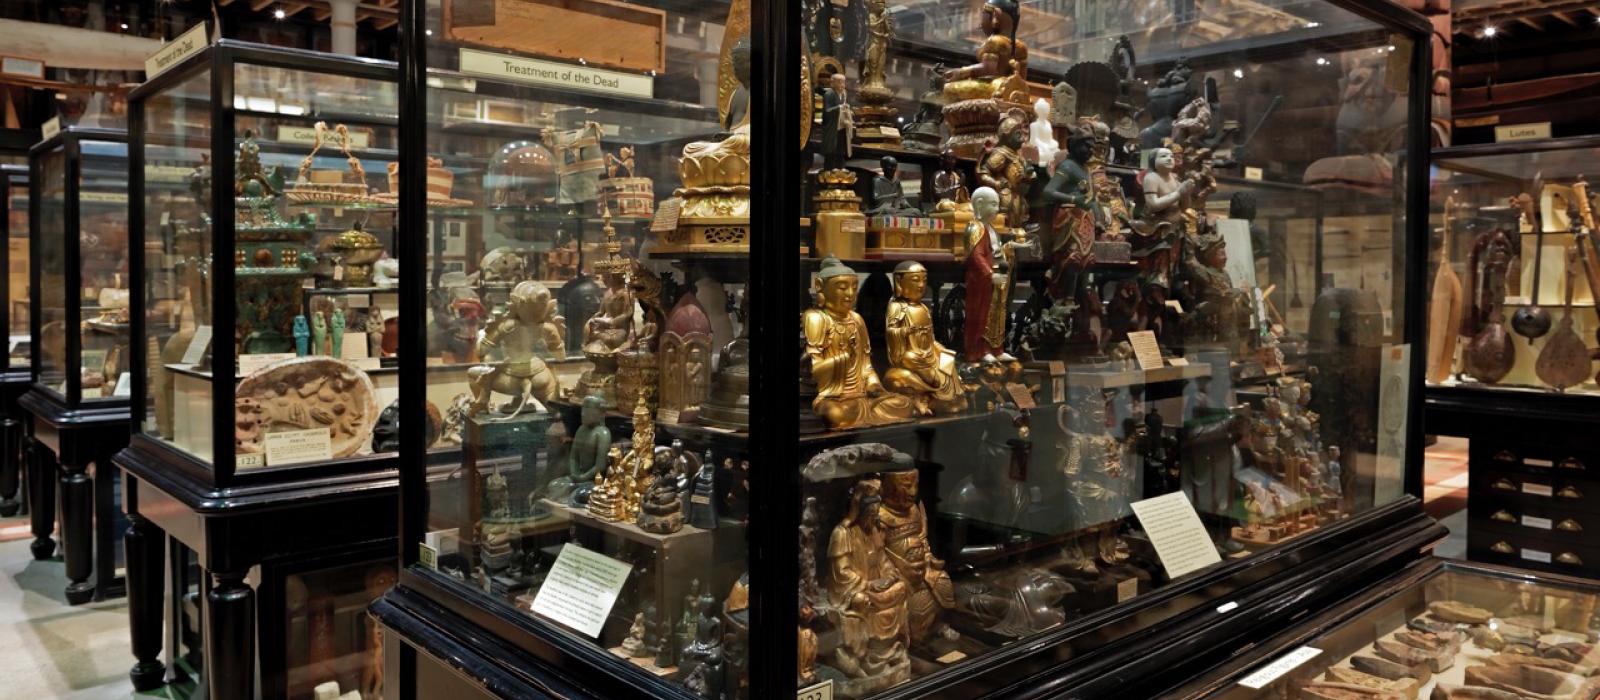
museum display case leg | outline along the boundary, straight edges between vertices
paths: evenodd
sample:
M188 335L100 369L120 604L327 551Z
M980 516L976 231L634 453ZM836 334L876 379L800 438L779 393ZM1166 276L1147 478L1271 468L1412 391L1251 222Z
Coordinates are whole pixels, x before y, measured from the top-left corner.
M204 626L204 678L211 697L222 699L248 699L254 695L255 632L255 593L244 581L246 573L241 571L236 573L211 573L213 581L205 599Z
M62 549L68 583L64 592L68 604L77 605L88 602L93 598L95 585L90 579L93 572L93 514L94 502L93 483L87 473L86 465L61 462L59 491Z
M11 517L17 514L21 506L21 501L18 496L22 460L20 446L22 428L20 423L13 419L7 418L0 421L0 517Z
M167 537L156 525L138 513L136 495L137 483L130 477L124 477L124 492L130 524L123 537L126 559L126 586L131 646L136 662L129 672L135 691L149 691L163 686L165 667L161 660L165 569L164 552Z
M172 661L167 667L167 682L173 684L187 682L190 678L179 659L190 664L191 669L202 668L195 644L185 644L190 633L186 623L187 598L189 594L189 570L188 549L177 539L167 534L164 538L164 563L166 574L162 593L165 606L163 620L165 632L164 639L164 658Z
M29 436L26 440L25 454L28 472L27 479L31 529L34 539L30 546L34 558L38 560L48 559L55 553L56 543L52 537L55 525L55 494L54 458L50 450Z
M125 582L117 577L116 555L121 539L117 527L122 515L120 511L122 485L118 478L118 471L111 461L112 454L108 452L97 452L92 460L93 469L89 472L92 485L93 497L92 536L94 559L92 566L94 582L94 600L99 601L113 598L125 593Z

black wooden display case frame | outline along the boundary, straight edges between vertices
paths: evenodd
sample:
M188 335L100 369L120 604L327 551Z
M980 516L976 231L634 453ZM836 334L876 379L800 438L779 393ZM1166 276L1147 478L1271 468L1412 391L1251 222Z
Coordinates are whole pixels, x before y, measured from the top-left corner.
M13 365L10 349L0 359L0 517L11 517L17 515L26 499L18 494L21 483L23 423L26 417L17 402L21 395L29 389L32 381L31 366ZM10 228L10 213L12 194L18 191L29 193L29 167L24 164L0 164L0 244L0 274L6 278L0 285L0 326L9 334L13 301L10 297L10 243L12 235ZM31 241L30 232L23 232L25 238Z
M1121 694L1155 667L1164 679L1202 671L1220 653L1254 640L1358 586L1368 585L1416 558L1444 533L1421 509L1423 352L1412 352L1403 498L1244 560L1235 560L946 671L918 678L874 696L874 700L932 697L1097 697L1112 691ZM680 685L664 682L590 642L524 615L508 616L504 605L460 593L460 583L418 564L429 502L421 430L401 434L400 584L372 608L399 649L385 681L403 699L418 697L414 682L420 663L444 664L477 690L509 698L698 698ZM752 444L800 445L799 423L790 383L801 372L794 334L800 295L780 291L804 289L794 223L803 213L802 189L792 176L803 171L798 127L800 85L794 57L800 49L800 4L752 0L753 124L768 125L752 143L750 278L780 292L754 295L750 303ZM750 620L749 697L775 699L795 694L798 560L795 527L800 518L801 471L781 458L751 469L751 499L763 509L747 526ZM1405 298L1395 328L1415 345L1425 336L1423 267L1427 254L1428 134L1431 25L1422 17L1387 0L1328 0L1328 4L1356 13L1412 40L1408 128L1404 164L1406 204L1404 215ZM428 21L423 0L406 0L401 10L401 221L424 220ZM1339 49L1340 38L1318 35L1260 46L1226 45L1216 57L1203 50L1186 52L1195 66ZM413 352L401 357L402 423L422 422L425 356ZM401 306L420 309L426 260L402 255ZM402 346L426 347L425 320L415 313L401 320Z
M128 442L129 402L125 396L86 402L82 401L81 262L80 200L83 169L82 141L127 144L127 133L121 130L68 126L32 147L29 152L30 232L29 285L34 297L30 310L30 385L17 404L33 415L26 424L23 442L33 543L30 548L36 560L50 557L56 547L51 535L59 513L61 547L68 582L64 596L74 604L120 596L124 581L114 573L120 541L113 525L118 518L116 484L109 458ZM42 319L40 284L41 188L45 186L40 159L59 148L64 154L63 213L64 293L73 297L64 301L65 394L41 383Z
M233 186L237 148L236 115L257 113L235 107L234 66L239 64L391 82L396 78L395 63L298 49L287 49L224 39L217 41L133 90L129 98L130 130L130 192L145 192L144 101L203 71L208 71L210 92L211 211L211 261L212 327L226 330L230 338L237 321L234 298L235 204ZM210 462L144 434L144 399L148 394L146 371L133 372L132 393L141 409L134 412L131 445L136 450L159 453L159 459L218 490L278 482L300 482L319 478L394 469L396 457L392 454L345 458L328 462L237 470L233 441L235 385L231 370L215 370L211 380L213 453ZM135 196L130 203L130 247L143 252L145 241L145 201ZM396 121L339 114L295 115L296 120L336 120L350 125L395 128ZM130 276L140 283L132 286L131 308L145 308L145 261L141 252L130 266ZM212 367L233 368L237 359L232 342L212 343ZM141 342L131 349L131 367L146 367L147 349ZM397 255L422 255L422 245L413 247L403 237L396 241ZM145 318L135 313L132 328L133 338L145 338Z

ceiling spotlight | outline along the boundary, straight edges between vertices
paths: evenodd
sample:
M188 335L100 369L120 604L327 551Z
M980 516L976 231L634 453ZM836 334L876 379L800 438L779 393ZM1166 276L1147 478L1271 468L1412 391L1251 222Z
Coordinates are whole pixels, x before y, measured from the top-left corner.
M1319 22L1312 21L1306 23L1305 26L1306 28L1311 29L1317 28L1321 26Z
M1316 60L1316 64L1320 66L1324 66L1329 65L1329 61L1324 57L1318 57Z
M1244 78L1244 71L1240 68L1235 68L1232 72L1233 78L1240 79Z
M425 31L425 35L428 36L432 36L433 34L432 30L430 29L426 29Z
M284 9L279 8L274 10L273 14L274 18L278 20L282 20L288 17Z
M121 23L120 28L125 31L130 29L128 28L130 28L129 24L125 23Z
M1492 38L1496 36L1499 30L1493 25L1486 25L1483 29L1483 36L1487 38Z

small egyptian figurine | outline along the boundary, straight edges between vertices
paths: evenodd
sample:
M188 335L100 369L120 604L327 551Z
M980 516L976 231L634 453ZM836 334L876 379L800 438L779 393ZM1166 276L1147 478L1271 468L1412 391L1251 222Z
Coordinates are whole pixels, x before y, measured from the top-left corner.
M310 352L309 346L311 333L307 319L305 315L295 315L293 322L293 335L295 342L297 356L308 356Z
M343 309L336 307L333 311L329 325L330 341L330 356L337 358L342 358L343 340L346 328L346 320Z
M853 310L860 280L855 272L834 257L823 260L818 276L821 287L818 297L819 305L804 312L802 319L806 354L817 389L817 395L813 402L813 410L832 429L838 430L907 421L913 414L913 404L907 397L886 390L872 366L868 330L862 317Z
M311 328L313 344L311 350L311 354L327 354L326 346L328 333L328 325L325 317L320 311L313 311L311 317Z
M883 375L885 384L890 390L911 397L918 415L949 414L958 413L964 408L963 389L957 369L954 353L941 345L935 338L932 312L923 301L927 285L927 269L917 261L903 261L896 266L894 273L895 296L888 305L885 336L890 367Z

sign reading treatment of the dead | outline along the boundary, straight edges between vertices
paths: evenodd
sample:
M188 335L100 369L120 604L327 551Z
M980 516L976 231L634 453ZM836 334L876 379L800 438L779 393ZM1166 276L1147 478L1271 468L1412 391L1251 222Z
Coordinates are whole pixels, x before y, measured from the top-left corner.
M1186 574L1220 562L1221 558L1208 533L1185 493L1179 492L1131 503L1131 507L1150 540L1169 577L1175 579Z
M598 637L609 613L626 581L631 565L585 549L569 542L563 548L533 602L533 612L592 637Z
M459 49L459 68L462 73L493 77L518 82L639 97L653 97L653 78L647 75L632 74L585 66L485 52L469 49Z

